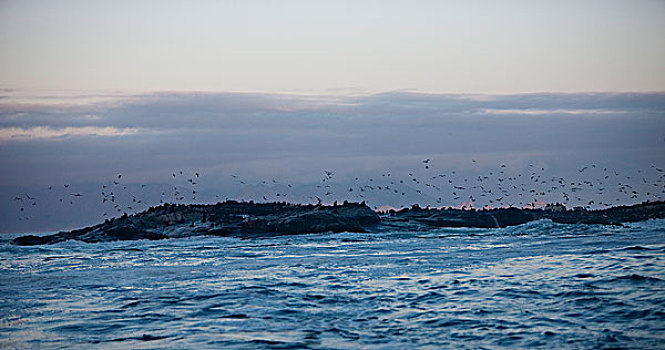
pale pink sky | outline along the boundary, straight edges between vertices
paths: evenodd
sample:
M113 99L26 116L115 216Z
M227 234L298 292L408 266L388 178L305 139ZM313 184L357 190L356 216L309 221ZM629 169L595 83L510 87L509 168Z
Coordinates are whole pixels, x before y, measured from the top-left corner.
M357 0L313 1L297 0L275 1L182 1L8 0L0 3L0 87L14 90L42 92L119 91L198 91L321 92L347 90L371 92L407 89L421 91L463 93L577 92L584 91L665 91L665 2L612 0L500 1L479 0L469 1L377 1Z

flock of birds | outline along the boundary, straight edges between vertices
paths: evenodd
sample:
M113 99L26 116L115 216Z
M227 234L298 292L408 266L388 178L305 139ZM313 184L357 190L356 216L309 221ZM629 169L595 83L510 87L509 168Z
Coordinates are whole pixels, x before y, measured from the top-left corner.
M589 164L575 170L576 176L563 177L547 175L545 167L531 163L517 171L512 171L505 163L492 170L459 173L454 170L443 172L434 169L432 159L422 159L422 168L403 173L386 172L374 177L357 177L338 179L334 171L324 170L321 180L311 187L283 183L274 179L251 181L233 173L229 179L238 187L255 189L234 199L270 202L283 201L314 203L331 203L338 200L348 200L368 203L377 209L384 205L396 208L417 204L421 206L471 208L489 208L506 207L535 208L550 203L561 203L568 207L601 208L645 201L662 201L665 197L665 173L662 168L652 165L647 169L624 173L594 164ZM102 219L139 212L151 206L167 203L178 204L196 203L201 193L197 186L202 175L198 171L188 172L182 171L171 172L172 185L167 185L124 183L122 174L115 175L112 181L100 185L98 199L103 208ZM57 197L57 204L73 208L89 195L73 190L68 183L55 186L48 186L49 198ZM12 197L17 206L19 221L30 219L39 206L39 199L28 193ZM472 159L472 167L477 167L477 161ZM213 196L219 202L220 194Z
M577 177L547 176L545 167L529 164L524 171L518 173L509 171L506 164L500 164L498 169L481 172L475 172L473 176L463 176L454 171L440 173L431 169L432 162L429 158L422 161L424 170L418 174L412 172L399 176L390 172L383 173L378 177L363 179L356 177L353 185L346 190L349 194L353 193L356 200L366 201L379 191L389 195L383 197L383 202L400 203L399 197L415 198L418 204L427 203L435 207L457 207L462 209L479 208L487 209L501 207L538 208L549 203L560 203L568 207L603 208L644 201L662 201L665 197L665 173L662 168L652 165L648 171L637 170L635 174L622 174L617 171L591 164L576 169ZM322 182L331 181L332 172L327 172ZM332 191L326 190L322 197L336 195ZM401 208L409 203L403 203L394 207ZM321 202L322 198L317 196L316 201ZM328 189L333 186L318 186ZM477 160L471 160L475 166Z

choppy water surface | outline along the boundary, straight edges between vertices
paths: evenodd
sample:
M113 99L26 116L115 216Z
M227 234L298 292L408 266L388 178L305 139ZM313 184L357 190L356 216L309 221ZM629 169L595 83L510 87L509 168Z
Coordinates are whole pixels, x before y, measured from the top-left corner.
M232 238L201 238L92 244L72 242L40 247L16 247L8 244L10 235L0 241L0 347L52 348L71 347L94 348L388 348L665 348L665 220L638 223L623 227L559 225L544 221L505 229L442 229L431 232L394 232L378 234L327 234L244 240Z

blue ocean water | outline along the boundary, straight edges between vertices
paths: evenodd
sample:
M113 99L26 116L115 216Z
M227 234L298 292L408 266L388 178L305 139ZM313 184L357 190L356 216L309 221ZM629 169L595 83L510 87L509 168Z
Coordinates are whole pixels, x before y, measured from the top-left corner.
M600 349L605 348L665 349L665 220L653 220L616 227L592 225L562 225L541 221L504 229L443 229L427 232L396 231L377 234L323 234L256 239L205 237L156 241L131 241L91 244L72 241L50 246L19 247L8 244L13 235L3 236L0 245L0 348L169 348L382 349L429 348L473 349L530 348Z

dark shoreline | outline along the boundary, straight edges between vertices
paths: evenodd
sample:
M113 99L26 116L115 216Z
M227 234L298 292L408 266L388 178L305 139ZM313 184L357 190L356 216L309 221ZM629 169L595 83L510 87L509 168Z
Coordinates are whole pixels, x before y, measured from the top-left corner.
M91 243L124 240L148 239L152 240L203 235L228 236L248 238L330 232L378 232L392 227L416 224L421 231L441 227L497 228L518 225L533 221L545 219L564 224L587 224L620 225L624 223L665 218L665 202L649 202L628 206L621 206L598 210L588 210L581 208L569 210L560 205L549 205L541 209L500 208L496 209L468 210L447 208L443 209L433 209L416 207L388 212L383 218L363 203L344 203L340 205L306 205L282 203L262 203L227 201L211 205L175 205L167 204L133 215L107 220L101 224L70 231L65 231L45 236L25 235L12 240L12 244L25 246L57 243L68 240L78 240Z

